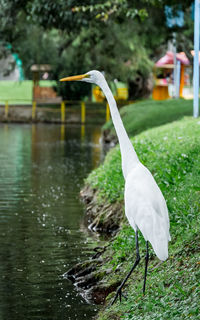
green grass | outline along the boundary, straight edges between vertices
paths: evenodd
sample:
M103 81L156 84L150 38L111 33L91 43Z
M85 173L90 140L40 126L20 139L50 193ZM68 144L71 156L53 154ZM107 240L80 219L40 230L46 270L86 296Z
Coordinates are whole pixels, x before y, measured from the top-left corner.
M141 268L137 268L125 289L128 300L123 299L122 303L117 302L113 307L108 307L99 313L98 320L116 319L133 320L171 319L175 320L186 319L198 320L200 300L199 298L200 260L199 252L200 206L200 145L199 141L200 131L200 120L187 117L178 121L146 131L135 137L132 141L141 161L148 167L154 176L164 195L168 205L170 220L170 231L172 240L169 244L169 259L156 268L158 260L152 252L151 254L147 284L147 294L143 297L142 292L144 265L144 258L140 263ZM116 202L123 198L124 183L121 171L121 164L119 147L118 146L108 153L104 163L97 169L91 173L87 180L91 187L99 190L99 201ZM122 279L131 267L134 261L135 246L134 241L134 230L125 222L121 230L110 244L104 258L106 262L103 268L113 270L107 277L106 281L111 282ZM145 246L144 239L140 235L141 256L144 257ZM113 293L108 296L108 300L113 297Z
M184 116L192 116L192 110L193 100L175 99L160 101L155 101L150 99L142 101L123 107L120 111L127 132L131 137L145 130L180 119ZM112 121L110 121L104 125L103 130L111 130L111 134L115 136L115 131L113 126Z
M15 103L17 104L24 103L26 104L31 103L32 99L32 92L33 82L30 80L26 80L24 81L0 81L0 103L3 104L7 101L11 104ZM55 81L50 81L46 80L48 81L40 81L40 86L51 86L55 84Z

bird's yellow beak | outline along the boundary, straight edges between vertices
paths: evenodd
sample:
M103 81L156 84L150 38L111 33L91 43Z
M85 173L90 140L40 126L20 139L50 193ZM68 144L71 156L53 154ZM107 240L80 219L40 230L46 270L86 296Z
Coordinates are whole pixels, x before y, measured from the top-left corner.
M88 74L82 74L84 75L80 75L72 76L60 79L60 81L74 81L81 80L85 78L89 78L91 76Z

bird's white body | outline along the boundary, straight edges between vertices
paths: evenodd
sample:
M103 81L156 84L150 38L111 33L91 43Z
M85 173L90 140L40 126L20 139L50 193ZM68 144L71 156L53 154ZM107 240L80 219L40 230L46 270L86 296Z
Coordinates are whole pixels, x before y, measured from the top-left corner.
M125 180L125 192L124 196L125 202L125 213L131 226L136 232L138 228L143 235L146 241L150 242L158 258L163 261L167 259L168 255L168 241L170 240L169 227L169 220L167 206L161 191L158 186L149 170L140 162L132 144L123 125L115 100L109 87L102 73L94 70L80 76L61 79L61 81L65 81L78 80L96 84L101 88L107 98L114 126L118 137L122 159L122 169Z
M165 200L159 188L150 172L143 164L139 162L131 171L128 175L125 182L125 192L124 196L125 202L125 213L131 226L132 226L135 231L139 229L143 235L146 241L150 242L157 256L161 260L166 260L168 256L168 240L170 240L169 229L169 223L168 212Z
M122 159L122 169L125 180L125 191L124 195L125 205L125 213L130 224L135 231L139 229L143 235L146 241L150 242L158 258L163 261L167 259L168 255L168 241L170 240L168 211L166 203L161 191L150 172L139 160L132 144L123 125L115 100L109 87L108 86L106 81L101 73L97 71L92 71L88 73L91 77L94 76L95 83L100 86L108 101L113 122L119 141Z

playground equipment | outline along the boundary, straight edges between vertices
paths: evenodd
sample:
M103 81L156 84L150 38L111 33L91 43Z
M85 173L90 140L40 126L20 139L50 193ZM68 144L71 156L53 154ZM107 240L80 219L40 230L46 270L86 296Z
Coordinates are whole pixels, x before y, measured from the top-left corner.
M178 96L183 97L183 88L188 76L185 71L187 67L191 64L190 63L184 52L177 53L175 57L173 52L168 51L165 56L164 56L159 60L155 63L154 71L155 85L153 90L152 97L155 100L164 100L170 98L169 86L173 84L176 89L171 95L178 97Z
M47 104L56 103L60 103L62 99L62 98L57 96L57 94L53 88L54 87L46 86L40 86L40 80L47 80L49 79L49 75L51 71L51 66L47 64L43 64L37 65L36 64L31 66L31 70L33 75L33 93L32 100L37 102L38 103L49 103Z

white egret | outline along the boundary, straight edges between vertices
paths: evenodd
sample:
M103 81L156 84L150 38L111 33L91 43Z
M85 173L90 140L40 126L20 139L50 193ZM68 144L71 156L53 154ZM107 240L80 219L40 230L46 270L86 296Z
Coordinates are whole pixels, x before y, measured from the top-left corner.
M113 304L119 296L121 302L122 293L122 289L128 279L135 268L139 263L140 259L138 239L138 228L143 235L146 242L145 271L144 276L143 293L145 293L146 280L147 274L147 269L149 257L148 242L150 242L158 258L162 261L166 260L168 257L168 241L170 240L168 211L166 203L161 191L158 186L149 170L140 162L132 144L123 125L114 97L102 73L98 71L91 71L82 75L69 77L61 79L60 81L83 81L95 84L101 88L108 102L113 122L119 142L122 160L122 169L125 181L125 191L124 195L125 205L125 213L130 224L135 231L136 253L136 260L132 268L119 287L112 303Z

